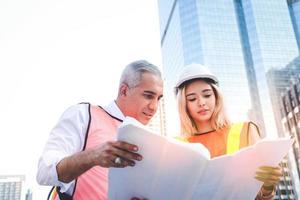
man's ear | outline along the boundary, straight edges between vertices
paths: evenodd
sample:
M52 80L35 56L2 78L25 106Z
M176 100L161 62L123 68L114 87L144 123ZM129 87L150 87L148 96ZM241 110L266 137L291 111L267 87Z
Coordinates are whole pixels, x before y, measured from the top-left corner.
M123 97L127 96L128 89L128 85L123 83L120 85L119 92L120 96L124 96Z

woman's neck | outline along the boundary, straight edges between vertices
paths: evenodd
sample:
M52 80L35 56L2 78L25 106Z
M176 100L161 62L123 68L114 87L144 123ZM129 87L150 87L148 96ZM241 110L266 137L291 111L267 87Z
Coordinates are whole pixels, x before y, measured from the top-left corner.
M214 130L212 126L211 125L210 121L207 121L203 122L198 122L196 123L198 131L199 134L209 132Z

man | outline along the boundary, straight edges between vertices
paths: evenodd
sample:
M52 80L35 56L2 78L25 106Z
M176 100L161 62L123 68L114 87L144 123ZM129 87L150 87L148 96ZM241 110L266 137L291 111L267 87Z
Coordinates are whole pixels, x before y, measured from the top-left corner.
M83 199L106 199L108 183L107 175L109 167L120 167L135 166L135 161L141 160L142 156L137 153L139 146L120 141L115 141L118 127L126 116L134 117L143 124L147 124L156 112L159 100L162 97L163 85L161 74L158 68L147 61L136 61L126 66L121 76L117 99L107 106L103 108L86 104L79 104L66 110L50 134L42 155L39 161L37 177L38 183L44 185L52 185L57 186L60 199L72 199L76 200Z

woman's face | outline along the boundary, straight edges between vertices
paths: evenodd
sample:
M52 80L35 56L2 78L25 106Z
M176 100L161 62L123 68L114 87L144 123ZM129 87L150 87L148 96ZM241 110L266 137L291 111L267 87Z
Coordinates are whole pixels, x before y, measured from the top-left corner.
M190 115L196 123L198 123L209 122L214 111L216 102L216 98L211 85L210 85L206 82L202 80L196 80L186 86L185 95L187 107L187 110Z

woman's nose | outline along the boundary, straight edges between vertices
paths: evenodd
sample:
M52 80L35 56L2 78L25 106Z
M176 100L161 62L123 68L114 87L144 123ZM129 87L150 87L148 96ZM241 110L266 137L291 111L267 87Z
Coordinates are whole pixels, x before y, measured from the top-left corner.
M204 106L205 105L205 101L204 100L200 98L198 101L198 105L200 106Z

